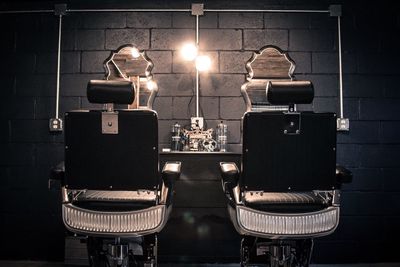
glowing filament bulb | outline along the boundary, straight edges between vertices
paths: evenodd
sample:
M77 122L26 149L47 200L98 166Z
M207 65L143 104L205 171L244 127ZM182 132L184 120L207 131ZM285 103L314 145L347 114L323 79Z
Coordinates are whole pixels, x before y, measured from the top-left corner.
M207 56L201 55L203 56L198 56L196 59L196 69L201 72L209 70L211 66L211 60L209 56Z
M198 53L198 50L195 44L191 43L186 43L188 44L184 44L181 50L181 54L184 60L189 61L191 61L195 59Z

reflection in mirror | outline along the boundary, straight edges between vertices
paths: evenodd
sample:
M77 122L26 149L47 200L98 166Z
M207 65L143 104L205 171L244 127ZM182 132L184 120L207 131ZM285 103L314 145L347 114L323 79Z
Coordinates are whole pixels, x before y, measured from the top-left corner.
M294 61L285 53L280 48L270 45L262 48L259 52L255 52L246 64L246 68L248 72L247 77L247 82L243 84L241 90L247 106L247 111L256 110L287 110L288 106L270 106L266 98L266 89L269 81L291 81L294 79L293 74L295 67Z
M135 85L136 92L135 101L128 107L131 109L152 109L153 102L158 90L157 84L153 80L151 72L154 66L151 60L146 55L144 51L140 51L132 45L123 45L114 52L111 53L110 57L106 59L105 63L106 75L106 80L125 80L132 81Z

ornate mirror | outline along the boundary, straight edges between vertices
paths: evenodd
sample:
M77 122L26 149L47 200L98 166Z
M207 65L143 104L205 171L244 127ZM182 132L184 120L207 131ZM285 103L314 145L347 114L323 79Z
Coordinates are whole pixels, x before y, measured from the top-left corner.
M146 55L144 51L140 51L132 45L123 45L115 51L111 53L110 57L106 59L104 66L106 70L106 80L123 80L132 81L135 85L136 92L135 101L128 107L131 109L152 109L153 102L158 90L157 84L153 80L151 72L154 65L150 59Z
M246 103L247 111L256 110L287 110L288 106L273 106L269 105L266 96L266 89L269 81L290 81L294 80L293 73L295 69L295 64L293 60L279 48L274 46L264 46L259 52L255 52L248 62L246 64L246 68L248 72L246 79L248 79L246 83L242 85L241 91Z

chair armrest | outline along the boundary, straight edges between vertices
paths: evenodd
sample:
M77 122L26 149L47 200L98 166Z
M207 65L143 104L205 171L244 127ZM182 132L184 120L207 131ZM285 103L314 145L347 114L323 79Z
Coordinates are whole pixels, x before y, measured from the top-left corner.
M64 183L65 169L65 164L63 160L62 162L61 162L50 170L50 177L48 181L48 188L52 190L53 189L57 189L61 187Z
M229 200L233 203L238 202L236 201L240 201L235 197L234 188L237 188L240 173L238 168L234 162L220 162L220 169L222 180L222 184L223 190Z
M172 185L175 180L179 179L181 172L181 162L166 162L163 168L162 173L162 178L165 184L166 183L168 185Z
M353 176L351 171L342 166L338 165L336 167L336 180L339 185L340 185L344 183L351 183L352 181Z
M239 172L238 168L234 162L220 162L220 168L222 179L224 184L232 188L236 186L238 182L239 178Z
M161 199L160 204L166 204L168 207L171 203L172 205L173 193L174 195L173 187L175 180L179 179L181 172L181 162L166 162L163 168L161 176L162 176L163 183L161 191Z

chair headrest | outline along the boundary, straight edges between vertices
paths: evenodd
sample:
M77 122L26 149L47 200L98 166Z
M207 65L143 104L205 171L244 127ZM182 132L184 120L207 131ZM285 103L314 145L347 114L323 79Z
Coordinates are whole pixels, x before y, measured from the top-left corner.
M266 89L267 99L270 104L277 105L303 104L308 104L312 103L314 96L314 91L313 84L309 81L269 81Z
M90 103L96 103L105 104L109 103L120 104L129 104L133 103L135 96L135 88L133 83L129 81L102 80L90 80L87 86L87 98Z

